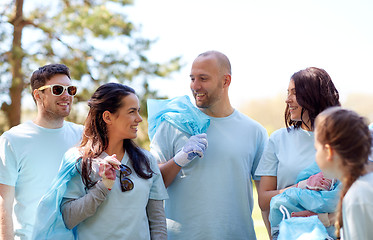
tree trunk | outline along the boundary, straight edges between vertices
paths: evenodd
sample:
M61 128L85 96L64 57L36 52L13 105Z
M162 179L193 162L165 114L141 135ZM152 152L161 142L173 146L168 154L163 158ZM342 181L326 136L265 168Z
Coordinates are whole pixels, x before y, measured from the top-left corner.
M15 15L11 22L14 27L13 35L13 39L10 60L12 76L12 83L9 91L11 103L5 110L9 126L10 127L20 124L21 116L21 104L22 92L24 88L24 78L22 70L22 65L24 54L21 41L22 39L22 32L25 25L25 22L23 18L23 0L16 0Z

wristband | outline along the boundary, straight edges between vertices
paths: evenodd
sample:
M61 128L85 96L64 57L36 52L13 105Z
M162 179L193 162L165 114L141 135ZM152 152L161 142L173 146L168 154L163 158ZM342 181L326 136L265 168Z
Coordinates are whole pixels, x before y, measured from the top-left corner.
M175 158L173 158L174 163L178 166L181 167L182 167L182 166L178 164L175 160Z
M175 155L173 159L174 159L174 161L178 166L183 167L190 163L192 161L188 159L188 154L182 150L180 151Z

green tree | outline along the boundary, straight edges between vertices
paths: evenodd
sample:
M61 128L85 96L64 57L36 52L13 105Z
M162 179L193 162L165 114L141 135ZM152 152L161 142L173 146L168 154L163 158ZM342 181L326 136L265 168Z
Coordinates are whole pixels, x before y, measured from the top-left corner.
M180 57L176 57L164 63L157 63L150 61L146 54L155 40L151 40L141 37L140 29L127 19L129 17L125 14L126 6L132 4L132 0L66 0L44 1L27 1L28 6L23 0L2 0L0 7L0 91L1 108L8 122L8 128L20 124L22 92L29 88L29 79L32 71L43 65L50 63L63 63L70 68L73 79L79 81L79 93L75 101L82 101L87 100L93 91L100 85L106 82L115 81L126 84L137 82L135 89L139 92L140 97L157 97L157 92L149 89L148 80L152 77L164 77L180 69Z

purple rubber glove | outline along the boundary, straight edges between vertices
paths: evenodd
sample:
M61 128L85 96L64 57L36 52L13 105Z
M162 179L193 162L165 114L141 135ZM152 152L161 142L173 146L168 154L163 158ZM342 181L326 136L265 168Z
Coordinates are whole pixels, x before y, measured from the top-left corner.
M196 135L192 136L191 136L183 147L181 151L180 151L174 156L174 160L177 165L181 167L183 167L190 163L190 162L198 156L202 158L206 149L208 145L207 137L208 136L204 133Z

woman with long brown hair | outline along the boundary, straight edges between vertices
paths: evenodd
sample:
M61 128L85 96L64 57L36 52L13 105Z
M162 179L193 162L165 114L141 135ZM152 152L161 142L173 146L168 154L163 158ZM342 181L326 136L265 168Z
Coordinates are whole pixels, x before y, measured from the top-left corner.
M324 69L314 67L310 67L297 72L292 75L288 86L285 113L285 122L286 128L282 128L272 133L254 175L261 176L258 192L259 205L270 236L276 239L278 235L278 226L271 222L272 228L269 224L268 219L270 208L270 202L273 197L282 193L287 189L295 187L313 189L329 189L332 182L319 175L315 176L318 181L314 181L312 186L306 184L307 180L302 181L301 184L295 184L299 173L307 168L315 162L314 136L314 122L317 115L326 108L340 105L338 92L334 85L330 76Z
M59 175L52 188L43 199L39 205L37 230L34 235L34 239L127 239L167 239L166 220L163 206L163 202L168 196L156 161L149 152L137 146L133 141L137 136L138 126L141 121L139 100L132 88L121 84L109 83L99 87L88 102L89 110L88 116L85 122L83 136L80 146L73 148L66 152ZM49 210L57 207L57 210Z

